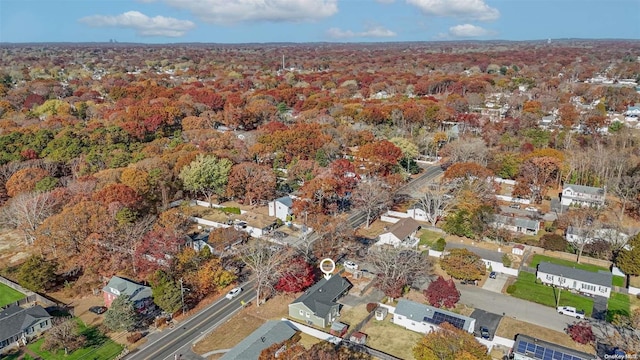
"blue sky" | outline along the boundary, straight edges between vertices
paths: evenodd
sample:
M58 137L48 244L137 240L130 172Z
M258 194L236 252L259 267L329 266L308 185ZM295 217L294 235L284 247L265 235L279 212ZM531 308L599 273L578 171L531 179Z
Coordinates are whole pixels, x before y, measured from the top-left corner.
M640 0L107 0L0 0L0 42L106 42L112 39L122 42L157 43L200 42L206 43L323 42L422 41L475 39L532 40L552 38L613 38L640 39Z

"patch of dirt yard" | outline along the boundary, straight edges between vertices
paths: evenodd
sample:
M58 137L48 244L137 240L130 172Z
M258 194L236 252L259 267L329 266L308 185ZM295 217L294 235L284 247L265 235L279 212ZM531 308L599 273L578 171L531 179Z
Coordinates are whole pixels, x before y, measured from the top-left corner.
M88 295L81 297L76 297L72 298L66 295L64 291L58 291L56 292L52 292L48 294L53 298L66 304L73 307L73 312L75 316L80 318L87 326L95 326L101 324L105 314L98 315L88 311L89 308L93 306L104 306L102 294L98 295Z
M375 239L381 234L386 231L383 228L392 226L394 224L381 221L382 220L376 219L368 228L364 227L357 228L356 236L364 237L370 239Z
M367 346L380 350L400 358L408 360L414 360L413 348L424 335L406 329L390 322L387 316L387 320L378 321L373 318L361 331L367 335Z
M509 339L514 339L515 335L519 333L525 334L532 337L557 344L580 351L592 354L595 353L593 346L589 345L581 345L572 340L569 335L539 326L507 317L503 317L498 326L496 333L497 336L503 337Z
M368 313L366 309L366 304L361 304L346 310L342 310L340 316L339 321L350 326L350 328L353 327L362 321L367 317Z
M194 346L193 351L198 354L203 354L215 350L228 349L232 348L268 320L273 319L280 319L288 315L288 305L294 298L290 295L278 295L259 307L252 305L241 310L237 313L228 321L217 328Z

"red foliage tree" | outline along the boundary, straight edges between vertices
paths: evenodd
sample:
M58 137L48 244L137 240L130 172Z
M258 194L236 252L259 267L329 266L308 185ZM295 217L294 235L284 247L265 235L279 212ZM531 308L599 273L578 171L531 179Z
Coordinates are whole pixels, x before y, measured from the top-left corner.
M171 259L179 252L180 246L184 244L183 240L171 233L163 231L153 230L146 233L134 250L134 266L139 276L143 278L159 269L167 269L171 264Z
M93 194L93 200L96 201L104 203L102 204L108 205L114 203L118 203L126 207L134 209L139 207L141 199L137 192L128 186L123 184L111 184Z
M568 333L572 339L577 342L581 344L586 344L595 342L595 336L592 329L592 326L586 322L580 320L580 322L570 325L566 328L567 335Z
M297 258L292 261L284 264L286 267L277 283L275 287L278 291L293 293L299 292L304 290L310 286L315 282L315 276L313 267L302 258Z
M442 307L453 308L460 299L460 294L455 285L452 279L446 280L440 275L435 281L431 282L428 288L423 293L431 305L438 308Z

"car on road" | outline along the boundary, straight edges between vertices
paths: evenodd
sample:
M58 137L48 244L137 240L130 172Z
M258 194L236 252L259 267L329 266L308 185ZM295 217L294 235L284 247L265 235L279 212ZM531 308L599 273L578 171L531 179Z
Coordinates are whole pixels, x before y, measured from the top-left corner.
M462 279L461 284L466 285L477 285L477 281L475 280L463 280Z
M486 339L490 339L491 336L489 331L487 327L483 326L480 327L480 332L481 338Z
M107 307L103 306L93 306L89 308L89 311L95 314L99 314L98 315L105 313L107 311Z
M526 207L525 210L528 211L533 212L537 212L538 210L537 208L533 207Z
M358 269L358 265L355 262L351 261L345 261L344 263L344 267L351 270L356 270Z
M575 307L565 306L560 306L562 307L557 307L557 312L562 315L565 315L572 316L579 319L584 319L585 317L585 312L583 311L578 311Z
M231 300L239 295L243 290L241 287L236 287L229 291L225 296L227 299Z
M491 273L490 271L489 278L494 279L496 279L497 275L498 274L494 271L492 271Z

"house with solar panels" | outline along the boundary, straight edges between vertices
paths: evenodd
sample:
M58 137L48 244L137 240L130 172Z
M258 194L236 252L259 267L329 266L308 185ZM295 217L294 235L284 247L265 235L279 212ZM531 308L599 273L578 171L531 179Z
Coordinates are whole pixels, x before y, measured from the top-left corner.
M393 323L419 333L428 333L437 329L440 324L447 322L459 329L466 331L470 333L474 333L475 325L476 320L472 318L431 306L404 299L400 299L395 309L393 316Z
M517 334L515 341L514 346L511 352L511 358L515 360L592 360L597 358L596 355L581 352L552 343L541 340L522 334Z

